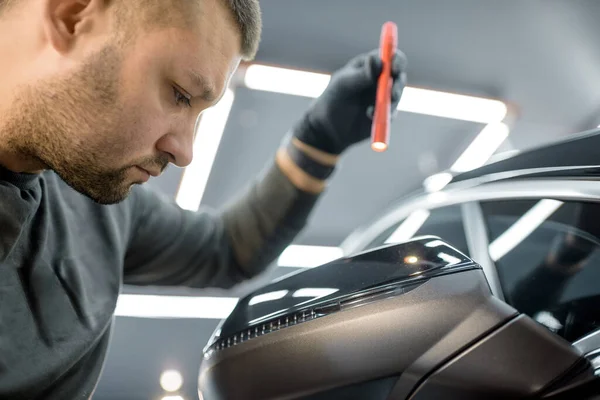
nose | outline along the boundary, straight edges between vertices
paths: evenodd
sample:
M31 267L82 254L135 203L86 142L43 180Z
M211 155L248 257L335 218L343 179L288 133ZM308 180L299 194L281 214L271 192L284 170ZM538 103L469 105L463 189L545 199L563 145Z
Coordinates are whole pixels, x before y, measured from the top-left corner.
M193 156L193 149L195 125L196 120L185 120L182 118L172 124L170 131L161 137L156 144L156 149L161 153L169 154L171 163L179 167L186 167L192 162Z

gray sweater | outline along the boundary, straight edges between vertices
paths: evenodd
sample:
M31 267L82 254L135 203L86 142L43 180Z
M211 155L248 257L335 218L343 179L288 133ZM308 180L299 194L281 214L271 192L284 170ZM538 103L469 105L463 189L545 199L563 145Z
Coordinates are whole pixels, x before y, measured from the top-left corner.
M261 273L303 227L318 197L297 190L273 163L238 199L219 212L212 210L186 211L142 186L136 186L125 202L105 207L95 203L72 189L50 170L38 175L12 173L0 166L0 399L54 399L61 400L90 398L98 380L108 347L116 301L123 284L144 285L178 285L190 287L228 287Z

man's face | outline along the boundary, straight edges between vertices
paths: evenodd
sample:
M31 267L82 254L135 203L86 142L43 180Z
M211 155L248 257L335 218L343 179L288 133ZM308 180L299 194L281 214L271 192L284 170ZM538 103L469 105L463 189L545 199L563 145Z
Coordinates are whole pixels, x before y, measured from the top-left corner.
M11 108L6 129L19 132L20 143L16 144L20 152L53 170L74 189L102 204L112 204L126 199L132 185L145 182L149 177L148 173L155 175L163 171L170 162L182 167L191 163L195 121L200 113L217 102L224 92L228 82L240 62L240 37L226 10L219 0L204 0L206 7L194 29L165 28L143 32L127 41L118 40L115 35L85 57L83 61L61 73L51 75L19 89Z

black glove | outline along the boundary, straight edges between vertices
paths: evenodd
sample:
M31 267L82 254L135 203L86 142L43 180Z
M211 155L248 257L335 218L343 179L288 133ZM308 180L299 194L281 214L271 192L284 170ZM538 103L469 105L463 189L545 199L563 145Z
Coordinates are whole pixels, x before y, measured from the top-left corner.
M296 125L293 132L297 139L309 145L328 153L339 155L347 148L370 137L371 132L373 108L376 98L378 79L382 71L383 63L379 55L379 50L374 50L353 59L345 66L333 74L326 89L319 98L315 100L303 117ZM394 82L392 90L392 112L396 109L401 97L406 81L406 69L407 61L405 56L399 49L394 56L392 66L392 77Z

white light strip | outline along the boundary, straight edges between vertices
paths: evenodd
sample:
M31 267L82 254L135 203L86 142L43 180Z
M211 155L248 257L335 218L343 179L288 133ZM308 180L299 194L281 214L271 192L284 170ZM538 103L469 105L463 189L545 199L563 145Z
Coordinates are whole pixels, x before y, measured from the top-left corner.
M254 64L247 67L244 77L244 85L251 89L278 93L299 96L315 98L319 96L325 90L331 77L327 74L323 74L269 66Z
M316 246L294 245L289 245L282 253L278 259L278 266L283 267L313 268L324 264L342 257L343 253L342 249L338 247Z
M451 167L452 171L460 173L470 171L484 165L509 135L509 129L507 125L501 122L486 125L479 134Z
M213 107L204 111L200 119L196 128L196 136L193 147L194 151L194 157L192 163L186 167L182 179L181 184L176 197L176 202L181 208L193 211L197 211L200 205L221 140L229 115L234 99L234 94L232 90L228 89L222 99Z
M305 297L316 298L328 296L338 291L338 289L328 288L305 288L294 291L292 297L298 298Z
M400 102L397 110L459 120L481 123L494 123L502 121L505 117L507 113L507 106L501 101L437 91L410 87L406 87L403 92Z
M229 315L238 302L238 298L214 297L200 297L149 295L123 294L118 297L115 315L127 317L154 318L190 318L223 319Z
M278 291L275 291L262 294L254 296L249 300L248 305L250 306L261 303L280 299L284 297L288 294L288 290L282 290Z
M523 241L561 206L563 202L549 199L545 199L540 201L530 209L502 234L489 245L489 253L492 260L495 261L499 260Z
M425 189L428 193L438 192L444 188L452 181L453 177L451 173L447 172L443 172L432 175L425 179L423 184Z
M395 243L399 243L404 242L412 238L430 216L430 212L427 210L416 210L407 217L400 225L390 236L385 242L386 244Z
M397 110L480 123L490 123L502 121L507 113L507 107L503 102L496 100L411 87L405 87ZM297 70L254 64L247 67L244 77L244 85L250 89L315 98L323 92L330 80L330 75Z

